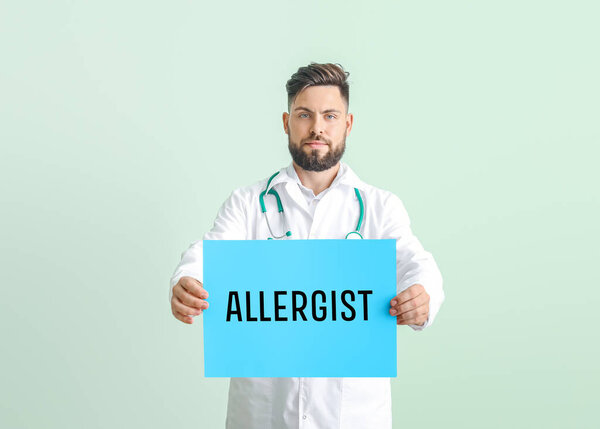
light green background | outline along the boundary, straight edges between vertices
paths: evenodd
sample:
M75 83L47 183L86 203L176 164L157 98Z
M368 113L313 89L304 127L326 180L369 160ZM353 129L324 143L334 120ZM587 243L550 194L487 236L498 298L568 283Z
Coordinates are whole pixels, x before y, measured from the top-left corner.
M599 7L595 1L436 1L416 2L278 1L262 2L2 1L0 5L0 83L1 307L0 426L4 428L212 428L224 425L228 379L203 379L202 324L184 325L171 316L167 283L184 250L210 228L218 207L234 188L257 181L290 162L280 116L286 108L285 82L297 68L312 61L341 63L351 74L351 109L356 118L345 159L364 181L394 192L405 202L415 233L436 258L444 277L447 298L434 325L422 333L399 327L399 376L392 381L394 428L597 428L598 387L600 383L598 237L600 112Z

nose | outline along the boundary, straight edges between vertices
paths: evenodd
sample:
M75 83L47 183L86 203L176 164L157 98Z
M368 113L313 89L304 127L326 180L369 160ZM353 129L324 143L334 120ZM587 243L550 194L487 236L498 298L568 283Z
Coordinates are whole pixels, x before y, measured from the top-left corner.
M311 125L311 129L310 131L312 135L319 135L323 134L324 130L324 126L322 120L319 116L320 115L315 115L315 118Z

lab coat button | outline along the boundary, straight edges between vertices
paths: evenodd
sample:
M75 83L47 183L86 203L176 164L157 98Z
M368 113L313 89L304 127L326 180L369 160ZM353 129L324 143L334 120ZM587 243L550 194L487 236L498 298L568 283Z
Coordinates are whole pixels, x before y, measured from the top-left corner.
M308 416L304 415L302 417L304 420L308 418L306 417Z

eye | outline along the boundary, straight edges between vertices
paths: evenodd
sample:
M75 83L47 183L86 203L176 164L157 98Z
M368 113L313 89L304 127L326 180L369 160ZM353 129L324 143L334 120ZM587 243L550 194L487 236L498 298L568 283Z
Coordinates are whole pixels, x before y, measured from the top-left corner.
M309 115L306 113L300 113L299 116L301 118L307 118Z
M336 116L332 114L328 114L330 115L327 115L327 118L335 119L336 117Z

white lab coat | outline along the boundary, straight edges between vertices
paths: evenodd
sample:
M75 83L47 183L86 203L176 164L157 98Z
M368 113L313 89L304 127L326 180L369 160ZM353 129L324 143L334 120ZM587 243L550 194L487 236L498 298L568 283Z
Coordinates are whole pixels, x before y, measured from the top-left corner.
M358 188L364 201L365 211L361 234L366 239L397 239L397 292L401 291L416 283L422 284L430 296L430 311L428 320L423 326L409 325L416 331L431 325L444 299L441 274L431 254L425 250L411 231L409 218L400 198L389 192L363 183L345 163L341 163L338 174L328 189L315 197L312 191L302 186L292 164L282 169L269 185L278 191L284 208L292 239L343 239L347 233L355 229L359 215L359 204L353 188ZM390 378L231 378L230 383L226 425L227 429L266 429L293 428L390 429L392 425ZM265 188L268 177L254 184L235 190L220 208L212 229L204 235L203 240L267 239L270 235L259 204L259 195ZM203 273L202 239L193 243L184 253L170 281L169 303L172 296L172 288L182 276L190 276L202 281ZM285 230L273 196L264 197L273 233L281 236Z

